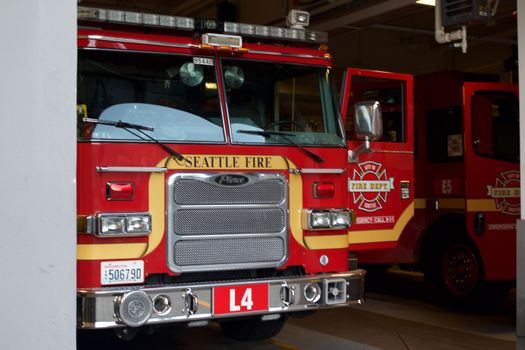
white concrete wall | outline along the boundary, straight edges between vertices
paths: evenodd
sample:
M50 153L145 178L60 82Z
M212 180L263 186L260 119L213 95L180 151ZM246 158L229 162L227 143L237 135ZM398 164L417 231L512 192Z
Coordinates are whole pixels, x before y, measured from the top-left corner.
M76 87L76 0L25 0L21 1L3 1L0 14L0 238L0 348L4 350L57 349L64 350L75 349L75 291L76 275L75 258L76 230L75 197L76 117L75 113Z

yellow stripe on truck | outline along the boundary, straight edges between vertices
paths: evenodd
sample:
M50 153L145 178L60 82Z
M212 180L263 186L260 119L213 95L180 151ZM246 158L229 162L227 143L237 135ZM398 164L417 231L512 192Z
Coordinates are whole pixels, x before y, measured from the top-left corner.
M77 244L77 260L131 259L141 258L153 252L161 243L165 233L165 173L151 173L149 181L149 195L148 199L149 211L152 216L152 230L147 243L115 244L111 243L101 244ZM172 156L162 159L156 167L166 167L171 170L281 170L297 169L292 162L281 156L238 155L185 155L185 161L174 160ZM303 196L302 174L289 174L290 229L293 237L300 245L309 249L328 249L343 248L347 247L346 235L334 235L307 237L303 240L303 235L301 219Z
M348 244L370 243L385 242L392 242L398 240L403 230L408 223L410 219L414 216L414 202L411 202L405 209L401 215L392 229L380 230L348 231Z

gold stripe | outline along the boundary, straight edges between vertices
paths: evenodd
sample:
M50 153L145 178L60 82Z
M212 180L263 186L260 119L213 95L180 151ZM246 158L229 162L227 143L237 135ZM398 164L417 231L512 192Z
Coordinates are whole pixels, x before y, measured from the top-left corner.
M495 199L474 199L454 198L452 199L442 198L437 199L439 209L460 209L465 210L465 209L469 212L494 212L501 211L496 207ZM415 209L426 209L427 199L415 199Z
M411 202L403 212L392 229L382 230L349 231L348 232L348 244L369 243L386 242L397 241L399 238L403 230L413 216L414 214L414 202Z
M465 209L466 204L465 203L465 199L463 198L453 198L449 199L438 199L438 209Z
M296 173L290 173L289 177L290 187L289 192L290 196L289 200L290 206L290 227L292 235L299 245L305 248L305 244L303 240L303 234L301 218L302 210L303 197L303 193L302 176ZM295 165L290 161L289 164L290 169L296 169Z
M175 170L239 170L243 169L258 170L285 170L289 169L287 160L283 157L279 156L247 155L214 155L190 154L184 156L184 160L177 160L172 157L167 162L167 168ZM167 160L162 160L158 166L164 166Z
M162 173L151 173L149 181L149 210L152 217L152 232L149 237L148 247L144 255L148 255L155 249L156 249L162 240L165 228L165 175ZM156 165L159 166L165 162L163 160Z
M468 200L467 201L467 211L470 212L495 212L500 211L496 206L495 200L493 199L470 199Z
M425 199L421 199L416 198L414 201L415 209L424 209L426 208L426 204L427 200Z
M330 249L347 248L348 244L347 235L330 235L312 236L308 236L304 237L304 240L308 249L314 250L323 249Z
M144 255L147 248L147 243L128 243L124 244L121 243L117 244L77 244L77 260L92 260L115 259L138 258Z

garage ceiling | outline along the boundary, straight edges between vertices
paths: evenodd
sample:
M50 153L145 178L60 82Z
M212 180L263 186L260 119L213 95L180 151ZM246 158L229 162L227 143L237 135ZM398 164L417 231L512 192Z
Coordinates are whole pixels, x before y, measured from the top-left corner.
M264 1L242 0L134 0L81 0L80 5L95 6L204 18L217 18L217 8L226 1L235 6L236 21L270 25L284 25L284 19L289 9L296 8L309 11L311 15L311 28L328 32L336 66L343 67L348 65L369 68L398 71L417 74L437 70L452 69L483 73L497 74L508 80L513 78L505 76L511 73L517 64L517 31L516 0L500 0L496 15L488 23L474 24L468 27L468 39L469 49L467 55L461 54L460 50L436 43L434 39L434 7L416 4L415 0L268 0Z

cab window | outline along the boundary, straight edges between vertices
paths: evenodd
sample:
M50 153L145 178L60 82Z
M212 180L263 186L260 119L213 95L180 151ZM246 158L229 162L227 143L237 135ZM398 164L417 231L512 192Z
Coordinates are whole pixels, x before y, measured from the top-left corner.
M363 101L378 101L381 105L383 124L383 137L378 141L383 142L400 143L406 140L405 130L406 120L406 110L404 102L405 98L405 84L401 81L387 79L353 76L352 81L345 127L346 133L349 140L356 140L355 135L353 122L354 104Z
M512 93L500 91L484 91L477 92L472 96L471 105L473 137L473 148L475 152L481 155L497 159L512 161L519 161L519 113L517 97Z

